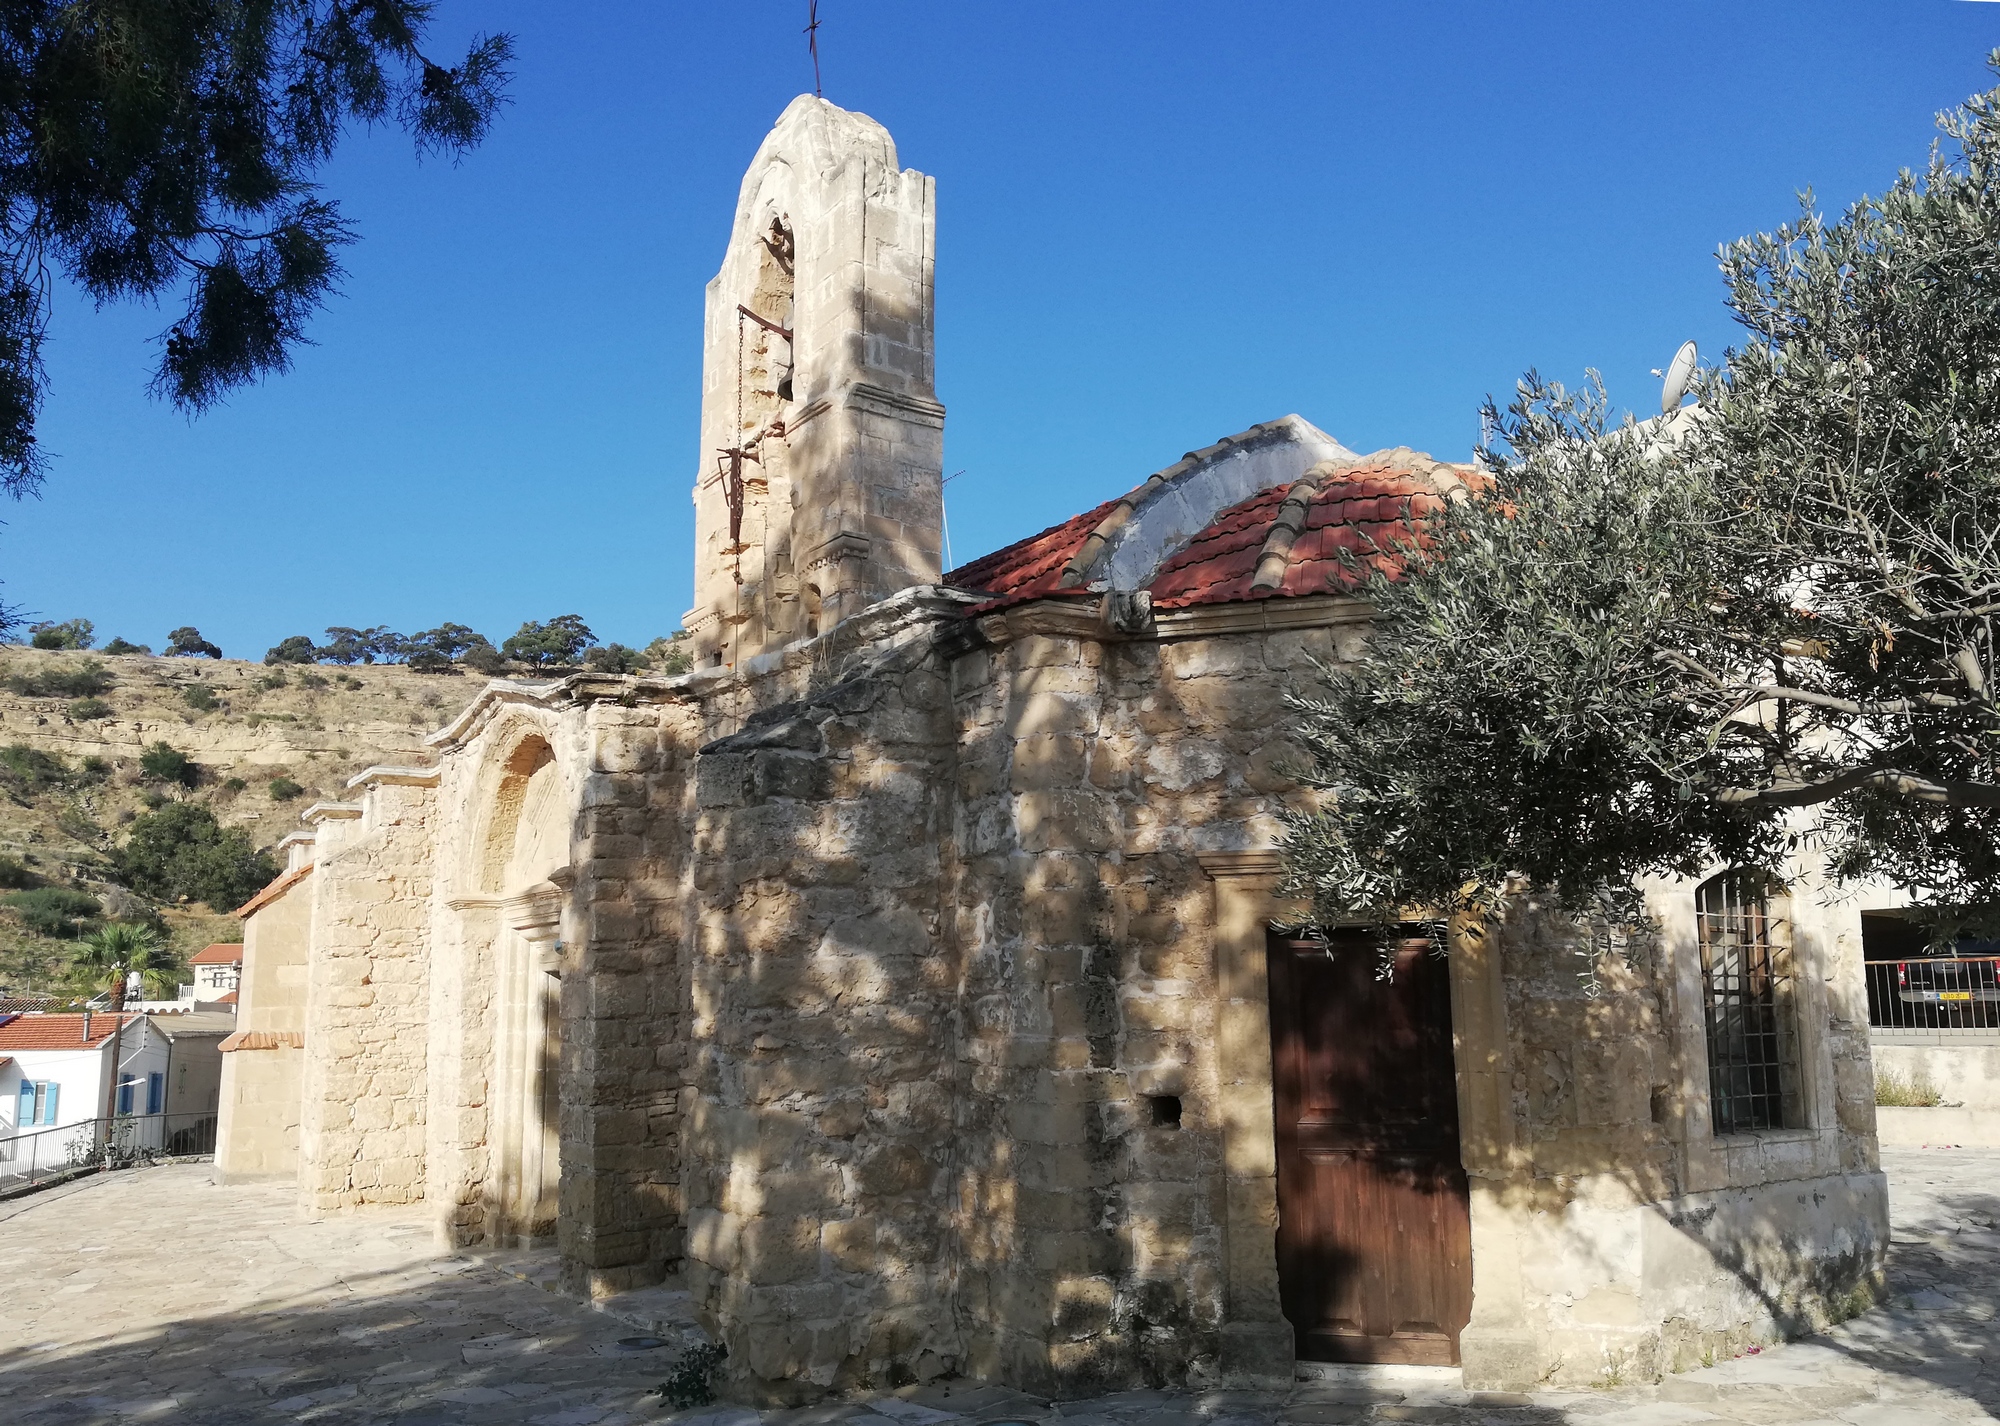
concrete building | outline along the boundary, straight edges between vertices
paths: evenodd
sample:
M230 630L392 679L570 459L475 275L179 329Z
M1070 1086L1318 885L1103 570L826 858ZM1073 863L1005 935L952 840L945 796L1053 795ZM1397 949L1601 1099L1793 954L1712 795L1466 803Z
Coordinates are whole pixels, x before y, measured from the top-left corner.
M64 1161L66 1135L39 1132L84 1125L111 1112L120 1115L161 1114L167 1087L169 1041L152 1030L142 1014L97 1014L20 1014L0 1017L0 1097L0 1138L33 1134L36 1138L18 1143L0 1173L25 1172L31 1163L24 1155L37 1155L32 1164L39 1171ZM113 1097L114 1052L117 1089Z
M192 993L186 996L198 1008L236 1004L242 971L243 949L241 943L220 943L207 946L190 958L189 965L193 976Z
M707 311L693 674L490 684L430 740L432 765L367 769L344 801L309 808L285 874L247 907L240 1021L223 1069L224 1172L293 1174L311 1214L423 1201L450 1244L552 1243L571 1290L600 1295L676 1280L727 1352L730 1391L776 1402L957 1372L1060 1395L1167 1382L1284 1382L1301 1359L1459 1364L1478 1387L1644 1378L1850 1314L1872 1298L1887 1245L1857 915L1821 898L1818 868L1800 862L1780 894L1720 866L1701 882L1648 888L1659 931L1652 955L1602 966L1603 994L1578 982L1578 931L1522 896L1486 948L1441 961L1394 928L1311 928L1277 894L1282 813L1297 805L1285 698L1360 650L1370 617L1338 555L1402 530L1463 489L1470 469L1402 448L1359 454L1296 415L1260 423L1182 458L1046 532L945 574L938 559L942 418L930 365L934 189L872 121L802 96L758 150ZM1385 936L1398 974L1374 977Z

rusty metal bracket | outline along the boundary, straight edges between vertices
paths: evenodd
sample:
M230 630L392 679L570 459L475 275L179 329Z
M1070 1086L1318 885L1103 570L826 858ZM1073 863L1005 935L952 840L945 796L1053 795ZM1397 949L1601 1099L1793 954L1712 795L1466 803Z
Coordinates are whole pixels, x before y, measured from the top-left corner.
M794 332L752 311L739 303L736 309L741 316L745 317L771 332L782 337L788 342L794 342Z

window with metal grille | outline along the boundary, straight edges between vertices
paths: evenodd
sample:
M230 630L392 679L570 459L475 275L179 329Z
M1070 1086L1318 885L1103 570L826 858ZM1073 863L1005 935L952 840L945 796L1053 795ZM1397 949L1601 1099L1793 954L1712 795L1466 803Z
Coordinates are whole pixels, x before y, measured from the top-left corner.
M1702 967L1713 1132L1721 1134L1788 1127L1796 1106L1789 1017L1791 1002L1788 946L1766 903L1761 875L1739 869L1714 877L1697 888L1697 919Z

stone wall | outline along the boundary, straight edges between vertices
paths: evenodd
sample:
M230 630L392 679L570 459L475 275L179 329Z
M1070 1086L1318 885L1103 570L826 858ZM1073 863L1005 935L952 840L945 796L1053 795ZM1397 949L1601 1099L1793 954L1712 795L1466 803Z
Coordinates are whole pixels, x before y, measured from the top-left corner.
M1086 599L964 621L965 596L917 588L814 640L725 669L665 681L582 675L545 688L494 686L437 738L439 772L371 781L360 807L321 809L301 1187L320 1209L428 1193L449 1242L509 1242L495 1187L507 1132L494 1098L509 1081L500 1024L520 926L560 948L561 1248L568 1285L597 1294L677 1275L728 1352L732 1392L768 1402L962 1372L1063 1396L1133 1385L1288 1378L1291 1332L1278 1314L1268 1015L1259 971L1282 804L1293 792L1284 695L1357 650L1366 610L1341 601L1165 615L1136 636L1112 634ZM1691 986L1689 888L1664 887L1662 944L1588 990L1572 929L1523 904L1486 951L1453 961L1465 1163L1473 1181L1475 1320L1465 1337L1468 1379L1496 1386L1648 1374L1838 1315L1870 1281L1881 1250L1863 1010L1849 927L1801 898L1794 912L1806 1124L1773 1134L1716 1140L1706 1125L1698 956ZM510 858L523 778L552 765L562 778L531 867Z
M693 710L683 702L634 709L609 701L592 703L576 720L586 771L578 791L573 890L564 928L561 1244L571 1287L597 1293L651 1281L680 1265L684 1252L682 1123L691 1050L684 885L690 837L685 808L698 735Z
M236 1018L239 1032L222 1058L216 1161L218 1176L225 1182L296 1176L298 1166L307 968L311 939L312 900L309 871L305 880L293 884L246 919L243 967Z
M1969 1038L1937 1043L1900 1043L1880 1038L1872 1044L1873 1069L1910 1081L1925 1081L1940 1092L1942 1104L1977 1111L2000 1111L2000 1040L1981 1041Z
M1791 1022L1798 1074L1788 1075L1786 1127L1718 1136L1710 1122L1702 975L1691 882L1657 882L1646 889L1659 934L1613 958L1593 958L1588 936L1521 899L1497 941L1495 960L1475 972L1494 988L1499 1014L1486 1028L1460 1022L1461 1047L1468 1032L1498 1039L1507 1091L1465 1118L1466 1162L1473 1179L1475 1314L1463 1343L1468 1377L1497 1385L1543 1382L1582 1385L1654 1378L1839 1320L1874 1299L1887 1246L1886 1192L1877 1167L1856 916L1828 903L1807 867L1792 868L1792 895L1772 903L1792 958Z
M940 911L949 847L954 728L944 678L926 639L897 648L893 640L864 670L778 669L765 691L807 695L771 703L739 720L727 699L710 706L711 728L743 726L700 749L689 786L685 929L690 958L686 1162L688 1286L719 1327L736 1372L760 1395L782 1399L828 1388L900 1385L959 1365L952 1322L948 1195L955 1140L951 1109L959 968Z
M424 1198L428 968L426 938L433 852L432 778L368 786L365 808L337 803L318 812L314 872L305 885L312 891L313 946L306 989L304 1037L310 1047L301 1081L300 1190L303 1206L315 1213L373 1203L408 1203Z
M1211 886L1200 853L1270 845L1281 788L1283 689L1337 649L1334 630L1114 643L1078 633L1021 631L990 621L993 646L965 654L952 670L961 730L958 820L962 860L953 901L965 966L966 1044L961 1054L962 1226L966 1238L959 1313L972 1369L1060 1395L1218 1376L1226 1305L1217 982L1211 931ZM1178 1100L1179 1125L1156 1124L1155 1100Z

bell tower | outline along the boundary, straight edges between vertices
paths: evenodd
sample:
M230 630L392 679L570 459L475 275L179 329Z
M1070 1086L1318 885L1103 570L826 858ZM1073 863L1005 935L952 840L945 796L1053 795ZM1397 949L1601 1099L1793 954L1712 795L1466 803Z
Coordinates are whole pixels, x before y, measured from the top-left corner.
M707 287L700 459L697 474L695 607L684 616L698 667L735 667L742 659L818 634L885 596L941 577L943 407L934 396L934 179L899 167L894 141L880 123L804 94L787 107L746 172L722 269Z

